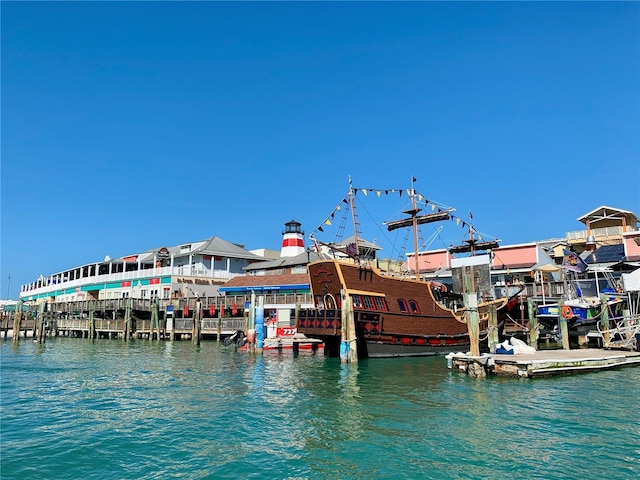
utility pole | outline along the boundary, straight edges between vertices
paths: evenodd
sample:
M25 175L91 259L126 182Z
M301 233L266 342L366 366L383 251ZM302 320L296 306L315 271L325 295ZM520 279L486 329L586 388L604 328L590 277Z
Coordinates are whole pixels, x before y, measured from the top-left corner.
M9 273L8 277L7 294L6 299L9 300L10 284L10 282L11 278Z

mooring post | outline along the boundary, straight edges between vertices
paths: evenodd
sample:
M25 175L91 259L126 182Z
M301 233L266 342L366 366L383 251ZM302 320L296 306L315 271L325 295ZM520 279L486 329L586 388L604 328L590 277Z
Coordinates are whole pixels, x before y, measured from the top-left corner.
M36 320L38 307L37 305L34 305L29 307L29 313L31 317L33 320L32 337L35 341L37 337L37 318ZM27 334L26 330L25 333L25 339L27 335Z
M39 306L37 316L37 343L42 344L44 336L44 323L45 325L44 319L46 306L46 302L42 302Z
M95 304L93 300L92 299L89 303L89 317L88 321L89 325L89 338L94 339L95 337Z
M464 305L467 312L467 326L470 343L470 351L472 356L480 356L479 343L479 327L478 310L477 295L474 293L465 293L463 296Z
M201 339L200 322L200 314L201 304L199 299L196 299L194 307L193 316L192 342L200 346Z
M535 314L535 305L533 299L529 298L527 301L528 312L529 322L529 344L537 350L538 348L539 331L537 318Z
M472 356L480 356L479 343L479 329L478 306L478 302L477 295L472 286L472 280L469 271L469 267L464 267L463 282L463 300L464 306L467 312L467 327L470 344L470 351Z
M250 299L250 307L246 325L247 341L247 348L250 353L255 353L255 336L256 332L255 330L256 308L256 297L255 293L252 289Z
M606 295L602 295L600 299L601 301L601 308L600 329L603 333L603 346L607 347L610 342L610 332L609 317L608 298Z
M160 339L159 318L159 309L158 300L156 297L152 306L150 326L149 340L153 340L154 332L157 333L158 340Z
M23 307L23 301L19 300L16 306L15 317L14 315L13 337L12 342L16 344L19 340L19 336L22 317L23 311L22 313Z
M264 296L260 295L257 299L257 305L255 313L255 320L256 342L256 354L263 354L264 340Z
M170 312L168 311L164 312L168 322L169 314L170 313L171 313L170 317L171 323L170 321L169 336L170 341L174 341L175 339L175 327L177 320L175 311L175 305L172 305Z
M352 300L349 294L344 289L341 292L342 299L341 316L341 340L340 351L341 363L358 362L357 339L355 325L354 313Z
M131 298L127 298L126 300L125 309L125 320L124 341L128 341L131 330L131 314L132 316L131 307Z
M497 309L495 305L492 305L491 307L488 325L489 332L488 335L488 340L490 353L495 353L496 347L500 342L499 339L498 322Z
M2 315L2 328L3 338L5 339L7 338L8 328L10 316L7 312L3 312Z
M568 329L567 320L562 312L563 310L564 302L561 298L558 303L558 320L559 330L561 334L563 349L568 350L570 349Z
M217 331L216 340L217 338L217 343L220 343L221 339L222 323L222 312L223 310L221 306L218 309L218 314Z

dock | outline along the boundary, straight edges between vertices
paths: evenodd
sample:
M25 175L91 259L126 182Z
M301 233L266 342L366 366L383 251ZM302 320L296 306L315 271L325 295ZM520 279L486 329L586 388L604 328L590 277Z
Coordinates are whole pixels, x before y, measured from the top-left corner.
M485 354L478 356L460 353L446 355L449 368L455 369L474 377L484 377L490 375L494 375L530 378L571 374L633 366L640 366L640 352L634 351L599 349L588 348L590 349L560 350L541 350L528 354Z

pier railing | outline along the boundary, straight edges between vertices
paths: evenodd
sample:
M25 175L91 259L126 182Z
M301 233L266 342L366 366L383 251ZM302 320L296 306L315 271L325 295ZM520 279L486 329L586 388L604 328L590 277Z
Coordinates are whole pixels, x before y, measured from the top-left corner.
M212 305L215 309L215 317L219 309L224 309L226 314L230 308L242 312L251 300L251 295L226 295L211 297L171 299L138 299L130 298L52 302L49 305L48 310L71 316L86 315L91 307L96 312L109 312L125 310L130 303L132 310L150 312L157 301L160 312L165 312L172 306L175 316L181 316L186 305L188 310L193 310L199 300L202 309L208 311ZM311 293L304 294L275 294L263 295L265 307L284 305L299 305L303 308L308 308L313 305Z

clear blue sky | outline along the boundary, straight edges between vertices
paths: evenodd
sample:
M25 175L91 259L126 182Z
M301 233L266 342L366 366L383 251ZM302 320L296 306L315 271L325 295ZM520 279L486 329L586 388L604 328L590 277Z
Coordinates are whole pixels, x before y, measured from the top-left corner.
M406 2L276 2L153 2L27 3L1 2L2 48L1 298L17 298L19 285L67 268L150 249L217 236L248 248L281 248L283 224L294 217L308 234L321 224L347 192L349 174L358 188L406 188L414 175L417 189L431 199L453 206L464 220L472 210L476 228L509 244L559 237L583 226L575 219L603 204L640 213L640 2ZM459 227L442 238L447 245L463 239ZM382 240L378 232L363 231L365 238Z

